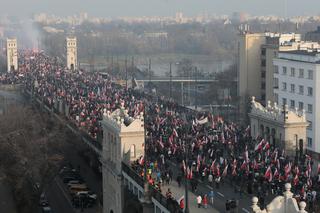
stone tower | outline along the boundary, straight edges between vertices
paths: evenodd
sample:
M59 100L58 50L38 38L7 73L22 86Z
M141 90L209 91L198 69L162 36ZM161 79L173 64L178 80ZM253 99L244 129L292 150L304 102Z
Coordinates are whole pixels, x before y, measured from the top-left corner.
M111 112L104 111L103 119L101 122L103 129L103 151L102 155L103 193L103 213L119 213L123 212L124 200L124 193L123 189L124 185L122 175L122 164L130 165L134 160L140 159L138 158L144 154L144 118L142 114L134 118L128 116L127 111L123 108L121 108L111 113Z
M66 38L67 54L67 66L68 70L76 70L78 68L77 53L77 41L76 37L68 37Z
M17 40L15 39L7 39L7 68L8 72L19 69L18 68L18 57L17 44Z

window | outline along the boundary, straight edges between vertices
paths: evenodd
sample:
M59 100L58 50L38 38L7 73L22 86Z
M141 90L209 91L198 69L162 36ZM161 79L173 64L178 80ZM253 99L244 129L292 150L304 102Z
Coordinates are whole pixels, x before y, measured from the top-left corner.
M299 94L303 95L304 93L304 86L300 85L299 86Z
M291 68L290 76L293 77L295 77L295 68Z
M274 67L274 73L278 74L279 72L279 68L276 64Z
M279 101L279 96L276 92L274 95L274 100L278 105Z
M287 67L283 67L282 69L282 73L283 75L287 75Z
M303 69L299 69L299 78L304 78L304 70Z
M299 110L302 111L304 107L304 103L303 102L299 102Z
M135 145L131 145L130 148L130 156L131 158L135 158L136 153L135 152Z
M261 77L264 78L266 77L266 72L264 71L261 72Z
M313 110L313 108L312 104L308 104L307 107L307 112L311 114L312 114Z
M285 105L287 104L287 99L285 98L282 99L282 104Z
M312 87L308 87L308 96L313 96L313 88Z
M312 80L313 78L313 70L308 70L308 79Z
M308 121L310 120L307 121L309 125L308 125L307 129L312 130L312 121Z
M263 59L261 61L261 66L264 67L266 66L266 61L267 60Z
M307 146L311 148L312 146L312 138L308 137L307 140Z
M263 82L261 84L261 89L265 90L266 88L266 84L267 83Z
M283 82L282 85L282 90L285 91L287 90L287 86L286 82Z
M277 89L279 88L279 79L278 78L274 78L274 88Z
M294 100L290 100L290 108L294 109L295 107L295 101Z
M292 84L290 86L290 92L293 93L295 92L295 86L296 85Z
M262 49L261 50L261 55L265 56L266 54L266 49L264 48Z

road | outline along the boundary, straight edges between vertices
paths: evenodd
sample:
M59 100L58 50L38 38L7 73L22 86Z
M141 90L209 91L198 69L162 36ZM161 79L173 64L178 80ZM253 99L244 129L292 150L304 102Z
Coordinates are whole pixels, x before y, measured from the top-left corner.
M227 183L221 184L220 185L219 189L217 189L208 185L207 181L203 182L198 183L198 188L196 193L194 193L195 196L199 195L208 194L212 189L215 193L214 204L214 209L215 209L219 212L226 212L225 208L225 204L228 199L234 199L239 200L239 204L238 208L236 212L246 212L244 213L250 212L250 207L252 203L251 199L253 195L251 196L243 194L241 197L239 193L235 193L234 188L234 187ZM172 169L173 173L173 184L176 185L176 181L175 181L178 174L181 170L180 170L179 166L172 162L170 162L170 168ZM166 186L165 190L164 188L163 190L165 194L167 188L171 186ZM195 200L192 201L194 202L194 203L190 205L195 205ZM189 190L189 194L192 194L191 190ZM210 207L207 212L213 212L211 211L213 210L210 211ZM184 185L183 188L184 190Z
M82 211L79 209L74 209L70 200L70 197L66 189L65 185L59 177L57 176L47 190L46 190L49 203L54 213L78 213ZM80 165L80 173L86 183L90 189L100 197L102 189L102 182L101 175L95 173L89 166L87 162L78 154L77 149L71 150L65 157L65 161L70 162L76 169ZM93 208L84 209L83 213L98 213L102 212L102 208L98 202ZM78 142L81 143L81 141Z

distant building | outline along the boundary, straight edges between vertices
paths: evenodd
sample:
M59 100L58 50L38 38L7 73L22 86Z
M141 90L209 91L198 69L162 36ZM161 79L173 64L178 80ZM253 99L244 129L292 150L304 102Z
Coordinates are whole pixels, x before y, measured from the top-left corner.
M280 106L287 105L292 109L296 109L300 111L305 110L306 112L306 118L309 123L307 130L307 142L306 146L308 153L315 155L320 160L320 132L318 131L320 123L320 71L320 53L319 49L309 49L307 50L284 51L278 52L278 57L273 60L275 68L274 77L275 87L274 92L275 100Z
M66 40L67 58L67 66L68 70L76 70L78 68L77 53L77 41L76 37L67 37Z
M306 41L320 42L320 25L319 27L318 25L317 30L309 32L306 33L305 38Z
M15 39L7 39L7 68L8 72L19 69L18 68L18 57L17 40Z

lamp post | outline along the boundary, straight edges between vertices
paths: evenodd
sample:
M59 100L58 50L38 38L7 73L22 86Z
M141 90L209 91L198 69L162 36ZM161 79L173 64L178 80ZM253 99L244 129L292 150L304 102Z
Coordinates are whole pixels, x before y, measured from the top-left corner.
M184 137L185 155L185 163L187 167L188 165L188 161L189 147L188 145L189 139L188 135L189 131L189 127L188 123L185 112L183 115L183 119L185 123L184 126ZM189 213L189 209L188 194L188 188L189 182L187 177L185 175L185 208L184 212L187 213Z

